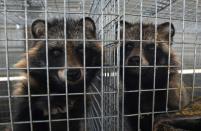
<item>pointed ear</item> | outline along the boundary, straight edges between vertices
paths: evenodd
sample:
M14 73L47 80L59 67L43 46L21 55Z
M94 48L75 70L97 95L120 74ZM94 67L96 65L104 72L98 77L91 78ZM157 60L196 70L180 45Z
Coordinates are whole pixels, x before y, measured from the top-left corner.
M45 36L45 21L43 20L37 19L39 20L35 20L32 24L31 28L32 32L34 38L41 38Z
M122 20L121 19L120 24L118 24L118 20L115 24L115 37L117 40L118 35L117 37L118 34L118 31L120 31L120 36L122 38L123 31L124 25L124 21ZM127 29L133 26L132 25L132 24L126 21L125 22L125 29ZM120 30L118 29L120 28ZM120 26L120 27L119 27L119 26Z
M88 31L93 32L91 33L96 33L96 26L93 20L89 17L85 17L85 30ZM83 28L83 18L79 20L79 26L80 24Z
M122 36L124 25L123 26L124 22L122 19L120 22L120 32L122 33L120 33ZM117 39L117 33L119 29L118 30L119 27L118 20L115 24L115 29L116 27L115 32L115 33ZM126 21L125 22L125 27L126 29L132 27L132 24Z
M172 39L175 34L175 28L173 24L168 22L164 22L166 23L163 23L159 25L158 24L157 30L159 35L165 37L163 38L169 39L169 35L170 33Z
M120 31L123 31L124 21L122 19L120 22ZM127 28L131 27L132 24L126 21L125 22L125 28Z

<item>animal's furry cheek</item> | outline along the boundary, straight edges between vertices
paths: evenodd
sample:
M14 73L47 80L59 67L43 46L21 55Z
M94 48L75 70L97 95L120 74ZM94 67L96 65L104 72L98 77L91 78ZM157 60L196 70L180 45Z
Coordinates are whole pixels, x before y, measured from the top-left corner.
M167 43L162 43L161 42L160 47L165 54L169 54L169 53L171 50L171 46L169 47ZM170 47L170 51L169 49Z
M23 87L19 87L15 88L15 90L11 93L14 95L23 95L24 91Z
M142 66L149 66L150 64L148 60L144 57L141 56L142 61L141 59L142 62Z

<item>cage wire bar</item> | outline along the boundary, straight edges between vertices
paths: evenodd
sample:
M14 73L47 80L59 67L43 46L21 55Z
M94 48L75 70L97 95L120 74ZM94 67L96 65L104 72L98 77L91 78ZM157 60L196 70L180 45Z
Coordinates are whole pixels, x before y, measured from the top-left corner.
M119 106L118 102L119 102L118 88L117 82L119 78L116 74L118 69L117 64L118 63L116 58L115 55L117 51L117 47L118 47L115 43L115 33L116 29L115 28L116 22L119 16L118 8L119 4L119 1L113 0L100 1L96 0L98 1L93 1L91 9L92 14L102 14L100 15L92 15L92 18L96 21L98 39L102 39L101 40L104 46L102 51L104 51L103 57L102 60L104 59L104 64L102 72L103 75L99 76L97 76L97 79L92 83L91 90L100 92L99 93L99 94L92 95L93 98L91 100L92 105L89 110L89 116L101 116L101 119L98 119L90 120L88 126L93 126L93 128L88 127L89 130L106 131L116 131L120 130L118 125L119 123ZM101 87L100 89L100 85L102 85Z
M34 40L29 36L31 23L36 19L40 18L46 20L45 24L47 28L47 18L56 17L69 17L82 18L89 16L95 21L97 32L98 41L102 44L102 50L101 67L95 67L102 69L95 78L88 89L86 89L86 82L84 85L84 91L82 95L84 96L84 118L69 119L68 102L69 96L74 94L69 94L67 90L64 95L66 96L66 105L67 109L66 120L68 126L70 121L80 120L84 121L84 130L91 131L124 131L126 126L125 121L127 117L138 116L138 130L140 130L140 120L144 115L151 114L153 123L155 119L154 114L169 112L168 110L161 112L154 112L154 106L152 112L144 113L140 112L140 94L139 97L139 102L138 106L139 110L138 114L124 114L124 95L126 92L124 89L124 76L120 79L120 47L121 43L120 38L120 20L131 22L140 22L140 41L142 44L142 23L154 23L156 30L156 25L168 21L174 24L176 29L176 33L173 42L173 47L181 61L180 76L183 81L186 88L192 89L192 100L201 95L201 9L201 0L124 0L39 0L2 0L0 3L0 131L9 125L13 130L13 112L16 111L12 108L15 104L13 101L14 96L11 95L12 86L16 81L24 79L23 77L18 77L18 73L22 70L12 66L22 57L19 56L29 50L29 42ZM53 95L49 93L44 97L48 97L48 109L49 119L43 122L49 122L49 127L56 120L51 119L50 102L50 97ZM29 107L31 110L31 99L32 95L29 93L23 97L27 97L29 101ZM83 27L83 42L85 51L85 23ZM64 32L64 38L65 46L68 42L65 27ZM52 69L47 63L45 69L47 69L47 77L49 74L48 70ZM48 49L47 29L46 27L46 49ZM30 68L28 62L26 68L28 75ZM32 128L33 124L32 119L28 122ZM125 35L125 22L123 25L123 34ZM90 99L90 106L87 105L88 96ZM67 57L65 60L65 67L67 70ZM143 91L139 85L139 94ZM66 77L65 83L67 88L68 82ZM125 45L125 36L123 38L123 45ZM26 55L27 62L30 56ZM87 68L84 62L84 71ZM167 85L167 96L168 92L169 83ZM156 64L153 67L155 73ZM158 89L152 89L153 93ZM48 56L48 52L46 52L46 59ZM123 63L123 74L125 68ZM166 108L167 106L168 100L166 100ZM169 69L170 67L170 58L169 60ZM153 101L156 97L153 95ZM83 18L83 23L86 21ZM141 82L140 77L138 82ZM65 24L66 19L63 20ZM32 115L30 110L29 114ZM85 59L85 55L82 57ZM52 94L56 96L58 94ZM182 81L180 84L183 85ZM67 51L65 47L65 52Z
M33 127L32 114L31 101L31 97L30 82L29 72L30 73L29 67L30 69L29 64L29 56L30 55L26 54L27 67L26 71L27 69L27 74L28 88L28 98L29 104L28 102L29 106L28 104L29 108L29 112L30 122L31 131L33 131ZM25 17L24 15L25 19L25 40L26 38L25 42L25 46L26 52L27 52L29 48L28 43L28 31L27 16L27 1L24 1L25 10L24 13ZM12 131L14 130L13 125L11 125L11 127Z
M67 88L68 90L68 85L67 81L68 77L66 77L65 82L66 92L65 96L66 94L66 113L67 123L66 121L67 126L67 130L69 130L69 119L68 121L69 115L69 110L68 101L69 103L68 97L69 99L68 95L68 91ZM67 33L66 28L66 24L64 24L64 38L65 40L64 41L65 45L64 43L65 47L64 51L65 49L65 54L67 52L67 42L66 38L67 40L66 31ZM64 0L64 18L66 18L66 6L68 7L68 3L67 6L66 3L68 1ZM67 56L65 55L64 60L65 58L65 68L67 68ZM66 23L66 19L64 19L64 23Z

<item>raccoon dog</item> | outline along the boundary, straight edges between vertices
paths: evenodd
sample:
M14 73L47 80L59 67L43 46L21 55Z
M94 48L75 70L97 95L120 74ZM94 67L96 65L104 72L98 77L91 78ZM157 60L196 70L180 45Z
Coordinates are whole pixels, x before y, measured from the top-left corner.
M121 76L125 75L124 76L124 80L125 92L125 97L124 101L125 111L124 113L128 115L129 114L148 113L141 116L140 123L140 128L143 131L150 131L152 127L152 115L146 115L151 113L152 111L157 112L162 112L166 111L166 106L170 110L175 110L179 109L179 105L184 106L189 102L189 96L185 88L181 87L180 84L181 83L179 73L178 75L179 62L177 59L176 55L171 46L172 46L173 42L172 42L175 32L174 25L168 22L157 25L157 32L155 33L155 24L142 24L142 31L140 28L140 23L134 23L125 22L125 48L123 48L123 41L121 44L121 60L120 58L121 66L124 62L124 75L122 72L123 67L121 70ZM138 130L138 119L137 115L132 117L127 117L130 124L134 130ZM121 41L123 38L123 21L121 21L120 24L121 26L120 35ZM154 64L156 68L154 72ZM139 41L141 37L142 41ZM139 93L139 89L141 90Z
M14 122L23 122L23 123L14 124L14 131L30 131L32 127L34 131L49 131L50 126L53 131L66 131L68 126L70 130L77 131L81 129L80 121L73 120L65 121L68 115L68 119L73 118L82 118L84 110L83 106L84 100L84 95L64 95L67 93L77 93L82 94L84 91L84 82L88 86L91 80L99 69L90 69L86 67L100 66L101 48L99 42L95 41L96 37L96 29L94 21L90 18L86 16L85 20L85 47L83 40L83 19L78 20L70 19L66 19L66 23L64 25L64 19L53 19L46 22L43 20L36 20L32 23L31 30L34 40L28 52L28 60L25 58L21 59L15 66L19 68L24 68L22 75L26 77L26 79L18 82L14 87L13 96L27 95L31 94L30 101L30 106L28 97L18 97L14 99L15 107ZM24 121L28 122L30 121L33 123L26 123L25 125ZM51 127L49 124L51 118ZM47 36L48 40L44 40ZM84 62L86 68L84 69ZM29 69L26 70L28 65ZM67 30L64 30L65 26ZM67 38L65 42L64 38ZM85 55L85 61L84 58L84 53ZM68 103L66 100L67 97Z

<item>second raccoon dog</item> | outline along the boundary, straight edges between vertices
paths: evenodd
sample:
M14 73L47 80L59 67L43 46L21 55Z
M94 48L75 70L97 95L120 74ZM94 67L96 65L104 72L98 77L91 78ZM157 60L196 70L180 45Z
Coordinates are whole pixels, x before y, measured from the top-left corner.
M66 91L69 93L84 93L84 80L86 80L86 86L88 86L91 80L99 69L90 69L86 68L86 72L84 74L84 52L85 52L85 67L100 66L101 48L100 43L92 41L96 39L96 29L94 21L90 18L86 16L85 21L85 35L86 39L85 44L85 50L84 50L83 37L83 19L78 20L66 19L66 34L64 34L64 19L54 19L47 21L47 34L48 38L46 42L46 37L45 20L37 20L32 23L31 29L33 37L37 39L33 43L28 52L28 62L25 58L19 61L15 66L20 68L24 68L22 75L26 77L27 79L18 82L14 87L13 95L17 96L24 95L28 95L28 91L30 86L30 94L36 96L31 96L30 104L31 110L29 107L29 102L28 97L15 98L16 107L15 105L16 113L14 119L15 122L30 121L30 115L29 111L31 111L32 120L34 121L38 120L42 121L46 120L46 122L41 122L33 123L33 131L49 131L49 124L47 121L50 116L52 120L57 119L65 119L62 121L55 121L51 122L52 131L67 131L67 121L64 121L67 117L66 102L68 106L68 118L82 118L84 111L84 95L68 95L68 104L66 101ZM14 131L30 131L31 127L30 124L14 124ZM79 131L81 128L81 122L75 120L73 121L69 121L69 129L73 131ZM28 71L29 76L26 75L27 71L27 64L30 68ZM49 89L50 96L49 100L47 94ZM64 69L66 62L68 69ZM66 48L64 39L66 35ZM46 69L47 63L48 59L48 70ZM67 89L65 81L67 78ZM48 105L48 99L51 104ZM48 109L50 105L50 110L49 112ZM49 75L47 77L47 70ZM27 82L29 78L30 83ZM45 46L47 41L47 47Z
M156 42L155 39L155 25L151 24L142 24L142 40L140 43L140 23L131 24L131 23L125 22L125 53L123 56L123 46L121 46L121 66L124 58L124 65L129 67L125 67L124 79L125 91L136 91L134 92L126 92L124 101L125 105L125 114L137 114L139 111L143 113L148 113L153 111L166 111L166 102L168 110L179 109L180 97L180 89L181 91L181 106L185 105L189 102L190 98L188 94L186 89L180 86L180 75L178 74L179 62L176 57L176 55L172 48L172 41L175 33L175 29L173 25L168 22L157 25ZM141 121L140 128L144 131L150 131L152 122L151 115L145 115L139 120ZM134 130L138 129L137 117L128 117L128 121ZM123 37L123 21L121 21L120 39L124 38ZM140 87L141 93L138 92L139 88L139 81L141 79ZM154 63L156 64L155 75L154 74ZM168 63L170 64L169 73L169 77L168 74ZM167 94L167 86L169 86L168 93L168 97ZM139 66L141 61L141 72ZM139 99L139 93L140 95L140 102ZM141 77L139 80L139 78L141 73ZM155 94L154 99L152 98ZM170 34L170 39L168 38ZM170 52L168 51L170 47ZM152 106L154 102L154 107ZM155 91L152 90L155 88Z

